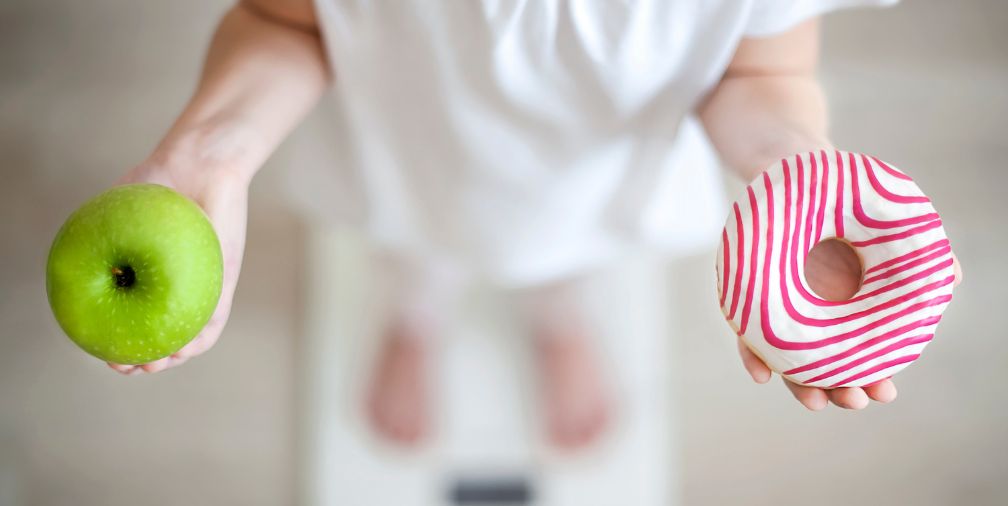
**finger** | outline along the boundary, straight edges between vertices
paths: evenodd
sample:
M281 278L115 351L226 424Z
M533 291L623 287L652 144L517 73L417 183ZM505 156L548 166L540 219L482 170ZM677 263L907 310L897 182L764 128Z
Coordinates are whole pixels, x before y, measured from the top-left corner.
M204 330L174 354L171 356L180 357L190 357L198 355L204 348L202 341L206 332L206 328Z
M825 391L831 402L840 407L847 409L860 410L868 406L869 402L869 398L862 388L856 387L850 388L838 388Z
M768 366L756 355L753 353L743 341L740 336L737 342L740 356L745 368L755 382L762 384L769 381L772 373Z
M813 411L817 411L826 407L828 403L828 399L826 393L822 390L818 388L803 386L790 381L782 377L782 379L795 398L797 400L808 409Z
M196 337L180 349L175 355L190 358L202 354L214 345L218 338L222 329L218 324L212 322L205 327Z
M145 372L154 373L178 366L188 361L192 357L178 356L177 353L169 356L141 367L139 369ZM150 366L148 371L146 367Z
M171 361L170 357L166 357L140 366L141 369L148 373L156 373L168 368L170 365Z
M963 278L963 274L961 266L956 256L953 253L952 258L953 256L954 281L954 286L958 286L962 282Z
M880 403L889 403L896 399L898 393L894 384L891 380L887 379L863 388L868 397Z
M178 354L174 354L168 357L167 356L168 363L166 368L173 368L183 364L187 362L191 357L185 356L179 356Z
M117 363L107 362L108 367L122 374L127 375L137 367L133 365L115 364Z

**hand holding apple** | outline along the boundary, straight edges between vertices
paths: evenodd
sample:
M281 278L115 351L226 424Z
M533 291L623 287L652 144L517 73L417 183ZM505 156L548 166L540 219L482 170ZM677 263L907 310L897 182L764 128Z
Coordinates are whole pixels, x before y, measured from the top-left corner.
M117 345L120 353L116 355L89 348L76 339L87 351L109 362L109 366L122 373L156 372L177 365L208 350L217 341L229 315L244 246L244 239L248 180L241 172L224 170L148 162L131 170L120 180L119 184L142 183L154 183L161 186L139 185L140 188L153 187L183 199L190 205L194 202L206 213L205 217L194 204L191 209L197 212L205 225L207 217L219 240L219 250L217 250L219 299L200 294L198 287L186 291L184 297L203 298L202 322L194 328L188 327L184 338L189 344L173 342L173 346L143 346L141 351L133 350L134 358L121 352L135 346L142 336L139 332L147 332L147 340L151 340L152 332L169 334L173 332L180 333L184 323L167 320L160 321L160 327L146 328L141 324L130 325L137 334L107 334L104 338L90 337L99 342L132 342ZM119 297L108 302L122 303L128 295L139 295L142 290L129 291L144 281L135 269L132 274L117 265L106 265L108 272L103 274L104 290ZM73 331L61 318L56 306L63 303L53 301L53 309L65 330L73 337ZM91 317L111 321L107 315L95 314ZM190 235L190 239L176 242L200 243ZM203 229L203 236L214 231L208 227ZM114 188L110 192L123 191L127 186ZM213 278L208 274L204 269L204 277ZM208 258L204 250L201 257ZM199 230L199 225L189 231ZM144 351L149 347L156 351Z
M200 208L192 201L164 186L153 184L129 184L109 189L86 203L69 217L55 238L47 263L47 292L54 315L68 336L85 351L103 360L133 364L149 363L178 351L203 328L215 308L221 291L222 263L219 243L213 228Z

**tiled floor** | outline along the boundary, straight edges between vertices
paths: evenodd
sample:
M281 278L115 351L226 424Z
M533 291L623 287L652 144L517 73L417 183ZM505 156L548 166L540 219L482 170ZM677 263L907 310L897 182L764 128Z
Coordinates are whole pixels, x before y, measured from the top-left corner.
M297 348L302 291L303 225L273 191L292 148L280 153L255 184L245 268L230 327L217 349L181 370L144 378L122 378L103 370L64 339L48 313L42 281L44 258L52 235L66 214L148 151L187 95L207 36L225 2L32 1L14 0L0 6L0 293L0 505L21 498L25 504L288 504L296 500ZM833 103L836 141L840 147L870 151L912 172L940 209L967 277L923 361L900 375L901 397L894 405L861 412L806 413L790 400L781 385L755 386L745 379L717 309L701 293L710 292L710 257L689 258L674 269L673 280L682 315L674 343L683 369L675 373L682 392L685 504L874 504L1004 504L1007 500L1008 409L1001 400L1008 382L1008 350L999 316L1008 302L1002 252L1008 245L1002 221L1008 174L1000 165L1008 122L1008 5L996 0L960 2L918 0L889 11L834 15L826 25L824 77ZM311 137L302 132L298 149L312 149Z

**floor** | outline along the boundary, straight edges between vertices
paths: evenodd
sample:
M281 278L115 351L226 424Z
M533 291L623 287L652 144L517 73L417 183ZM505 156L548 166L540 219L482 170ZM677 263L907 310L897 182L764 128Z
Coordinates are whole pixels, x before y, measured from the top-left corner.
M44 258L52 235L68 213L148 152L188 94L208 34L226 2L93 0L89 2L10 0L0 5L0 238L0 372L0 504L63 505L292 504L300 497L299 427L305 426L299 359L308 276L304 269L306 226L275 189L283 177L285 164L318 147L326 121L316 115L274 159L254 184L245 267L230 326L216 349L179 370L150 377L123 378L104 370L62 337L48 310L43 287ZM1001 217L1008 207L1002 194L1008 174L1000 165L1008 129L1008 4L997 0L919 0L882 12L852 12L831 16L825 26L823 78L833 107L834 140L841 147L871 152L912 173L940 209L967 277L922 362L899 375L900 400L856 414L834 410L814 414L803 411L778 384L757 386L748 381L736 359L732 338L713 303L711 255L689 258L672 267L669 279L680 314L671 344L680 367L671 373L681 399L680 440L684 505L751 504L1003 504L1008 502L1008 406L1002 400L1008 380L1008 350L998 313L1008 302L1001 250L1008 246Z

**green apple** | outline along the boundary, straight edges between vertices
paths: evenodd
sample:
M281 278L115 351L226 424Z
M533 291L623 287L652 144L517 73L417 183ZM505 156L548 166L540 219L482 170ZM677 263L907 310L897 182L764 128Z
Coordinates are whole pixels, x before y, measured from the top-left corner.
M83 350L105 361L122 364L143 364L168 356L183 347L205 326L216 307L222 287L222 254L217 236L202 209L189 199L166 187L154 184L132 184L112 188L89 201L71 215L56 235L48 258L46 283L50 306L63 331Z

